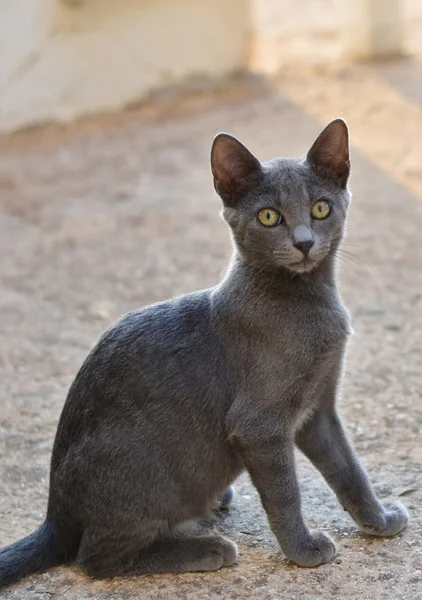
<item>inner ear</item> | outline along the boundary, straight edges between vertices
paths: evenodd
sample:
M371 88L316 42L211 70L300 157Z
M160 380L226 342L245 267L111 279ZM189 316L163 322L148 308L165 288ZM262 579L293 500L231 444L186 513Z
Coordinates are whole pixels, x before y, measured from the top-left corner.
M341 119L335 119L322 131L312 146L307 155L307 160L311 165L323 175L333 176L338 179L342 186L346 186L347 181L350 171L349 142L348 129L346 123Z
M234 198L236 192L241 185L245 183L248 178L255 174L261 173L261 165L259 161L244 145L231 135L224 133L220 133L214 139L211 151L211 165L215 189L225 203L230 203Z

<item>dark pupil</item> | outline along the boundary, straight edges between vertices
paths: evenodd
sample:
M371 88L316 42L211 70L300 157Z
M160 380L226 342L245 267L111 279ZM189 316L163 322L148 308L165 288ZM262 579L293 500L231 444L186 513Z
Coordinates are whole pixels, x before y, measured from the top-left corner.
M323 211L323 205L322 203L318 205L318 209L320 213Z
M267 220L270 220L271 218L271 213L269 212L267 212L266 216Z

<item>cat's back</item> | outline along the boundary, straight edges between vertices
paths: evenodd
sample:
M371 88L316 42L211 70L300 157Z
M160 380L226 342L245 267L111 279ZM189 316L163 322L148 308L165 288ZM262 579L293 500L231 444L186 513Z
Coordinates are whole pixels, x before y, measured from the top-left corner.
M88 356L75 381L84 381L88 384L96 379L98 374L103 389L106 382L127 386L128 382L135 380L139 382L141 377L146 385L150 375L155 382L160 381L165 382L179 370L188 368L192 373L205 358L209 362L211 358L210 348L215 348L218 343L212 326L210 304L210 295L208 289L137 309L126 314L103 334L98 342Z
M170 407L173 412L179 408L182 413L187 410L187 405L197 402L203 405L214 403L214 390L219 390L220 383L224 377L225 362L223 349L212 325L209 291L205 290L135 310L125 315L103 334L84 362L71 387L61 416L61 425L68 427L72 422L76 429L83 423L84 428L95 427L99 421L113 422L124 414L130 419L137 419L148 416L149 412L166 412Z
M114 353L119 352L136 357L157 357L157 351L170 355L200 341L204 335L212 335L209 290L203 290L140 308L126 314L102 335L98 343L91 353L92 357L102 355L105 360Z

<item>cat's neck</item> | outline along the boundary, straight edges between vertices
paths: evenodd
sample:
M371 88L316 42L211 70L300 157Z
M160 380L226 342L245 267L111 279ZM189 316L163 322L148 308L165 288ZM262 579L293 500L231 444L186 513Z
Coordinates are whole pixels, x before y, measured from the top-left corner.
M221 284L224 289L229 290L234 294L238 293L242 294L257 295L274 300L291 298L296 299L308 297L314 299L319 297L323 298L329 295L337 295L336 268L335 256L328 255L315 270L302 274L293 273L282 267L276 270L253 266L246 261L235 251L225 278Z

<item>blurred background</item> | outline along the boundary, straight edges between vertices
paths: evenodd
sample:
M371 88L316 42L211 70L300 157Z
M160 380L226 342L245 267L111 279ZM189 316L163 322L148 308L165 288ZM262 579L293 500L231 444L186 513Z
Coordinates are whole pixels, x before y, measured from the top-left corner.
M66 0L1 0L0 39L0 130L5 132L40 122L67 121L83 115L123 108L143 100L157 90L183 84L192 79L223 76L243 71L272 72L293 61L318 62L334 61L344 57L370 59L422 53L422 4L417 0L244 0L216 1L198 0Z
M352 149L352 204L340 264L341 291L353 317L355 335L350 345L341 410L351 436L381 498L401 497L409 509L412 525L406 533L388 542L364 540L314 470L299 457L304 509L309 525L329 532L339 543L340 559L315 571L301 571L284 564L247 476L236 484L238 496L230 514L216 525L239 543L240 566L214 574L95 583L85 580L76 569L62 569L24 581L1 598L100 598L257 598L261 600L368 599L385 598L422 599L420 539L422 531L422 248L422 2L411 0L0 0L0 546L32 531L43 519L47 497L49 460L57 422L68 388L86 355L104 329L125 312L145 304L216 284L227 266L232 248L210 177L209 152L213 137L221 130L234 134L261 159L304 155L324 125L339 115L349 124Z

